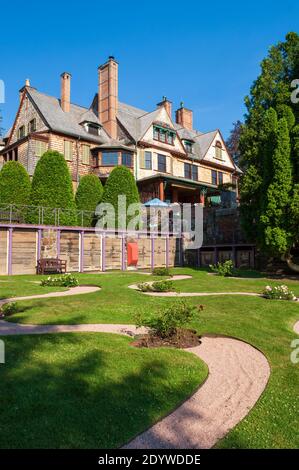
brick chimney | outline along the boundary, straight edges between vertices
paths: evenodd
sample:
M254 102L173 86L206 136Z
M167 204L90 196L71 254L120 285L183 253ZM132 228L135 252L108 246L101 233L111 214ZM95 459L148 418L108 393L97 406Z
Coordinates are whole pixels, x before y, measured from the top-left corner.
M172 113L172 102L168 100L166 96L163 96L162 101L157 104L158 107L163 107L165 108L167 112L171 119Z
M31 89L30 80L28 78L25 80L25 84L19 91L19 101L21 102L23 96L24 90L25 92L26 87L30 87Z
M61 107L64 112L69 112L70 110L70 96L71 78L71 74L65 72L61 74Z
M193 128L193 112L190 110L184 107L183 103L181 103L181 107L180 108L176 110L176 123L187 129L192 130Z
M106 63L98 68L98 113L100 122L111 137L115 139L117 138L117 123L116 118L118 110L118 64L111 55Z

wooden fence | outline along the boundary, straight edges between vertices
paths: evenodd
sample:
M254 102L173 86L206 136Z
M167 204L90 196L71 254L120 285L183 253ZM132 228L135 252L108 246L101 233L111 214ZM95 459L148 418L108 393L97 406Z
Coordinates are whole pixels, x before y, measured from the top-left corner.
M183 262L181 239L167 234L152 234L149 238L146 233L140 232L137 236L133 234L123 233L118 237L105 230L97 234L93 228L44 226L35 226L23 224L0 225L0 275L32 274L36 272L37 259L46 258L59 258L67 261L67 272L86 272L112 270L127 270L127 242L135 241L138 245L138 260L137 269L150 269L163 266L168 267L179 265Z

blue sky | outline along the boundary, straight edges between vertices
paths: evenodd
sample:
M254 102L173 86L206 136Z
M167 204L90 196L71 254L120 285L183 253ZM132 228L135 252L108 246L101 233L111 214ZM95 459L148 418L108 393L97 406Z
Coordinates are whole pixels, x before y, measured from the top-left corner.
M244 113L243 99L259 72L259 65L269 46L284 38L287 31L299 31L299 2L286 0L282 2L262 1L241 2L237 1L214 2L164 0L160 2L128 1L66 2L53 0L47 3L10 1L1 4L1 46L0 79L5 81L6 103L0 105L3 117L2 126L7 129L11 124L18 105L18 91L24 83L26 78L30 78L31 85L48 94L60 96L60 72L67 71L72 73L72 102L88 106L97 88L97 66L104 62L109 55L114 55L119 63L119 99L123 101L149 111L154 109L157 102L165 95L172 101L175 109L181 101L194 111L194 124L197 129L204 131L220 128L226 138L234 120L241 119Z

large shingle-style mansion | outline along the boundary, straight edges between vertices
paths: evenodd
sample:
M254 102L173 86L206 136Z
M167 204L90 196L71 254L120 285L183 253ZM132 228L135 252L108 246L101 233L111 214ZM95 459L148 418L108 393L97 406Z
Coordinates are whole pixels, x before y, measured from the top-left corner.
M30 85L29 79L20 91L20 102L14 123L4 140L4 147L0 152L3 161L16 160L22 163L31 176L40 156L49 148L63 153L70 169L74 187L78 184L81 175L94 173L104 182L113 168L118 165L124 165L130 168L136 178L143 203L155 197L170 202L183 202L202 203L210 197L215 198L219 192L218 186L227 183L235 186L240 173L229 154L219 130L203 133L193 129L193 112L182 105L176 110L174 121L171 102L165 96L152 112L148 112L118 101L118 64L113 57L109 57L108 61L98 68L98 90L91 105L87 108L71 103L71 76L68 72L61 75L61 95L59 99L40 92Z

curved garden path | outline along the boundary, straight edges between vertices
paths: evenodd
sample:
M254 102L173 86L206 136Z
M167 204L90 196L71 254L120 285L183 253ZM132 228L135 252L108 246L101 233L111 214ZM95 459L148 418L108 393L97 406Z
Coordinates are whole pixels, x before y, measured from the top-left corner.
M233 338L214 336L203 336L201 345L185 350L196 355L206 363L209 369L209 374L203 385L189 398L180 406L167 416L127 444L125 448L210 448L231 429L243 419L256 403L266 386L270 375L270 366L265 356L254 347L242 341ZM97 332L123 334L131 336L146 331L138 329L133 325L99 324L57 325L36 325L18 324L0 320L0 335L37 334L79 332ZM67 291L0 300L1 304L12 301L39 298L57 297L95 292L101 288L93 286L77 286ZM189 278L192 276L175 276L171 279Z
M299 321L297 321L294 326L294 330L299 336Z

